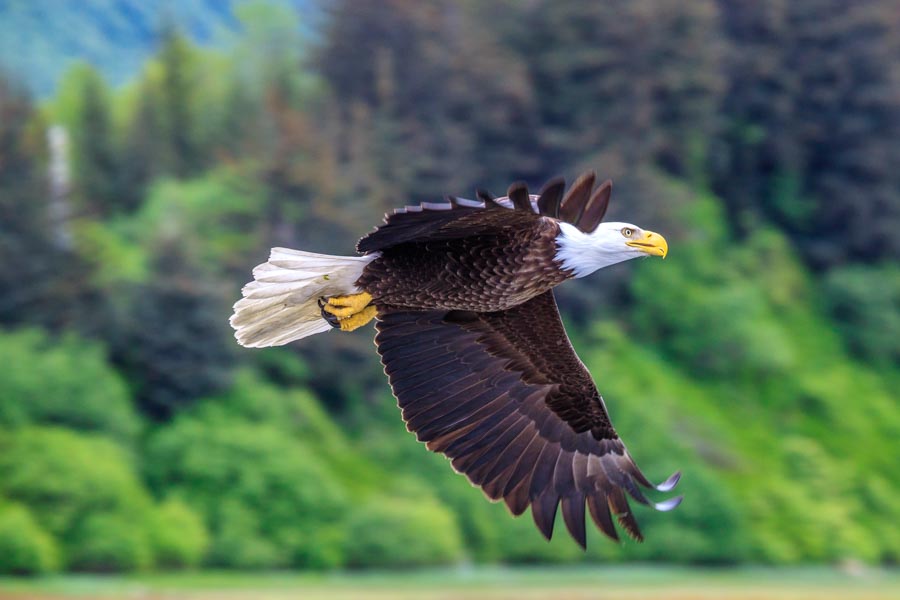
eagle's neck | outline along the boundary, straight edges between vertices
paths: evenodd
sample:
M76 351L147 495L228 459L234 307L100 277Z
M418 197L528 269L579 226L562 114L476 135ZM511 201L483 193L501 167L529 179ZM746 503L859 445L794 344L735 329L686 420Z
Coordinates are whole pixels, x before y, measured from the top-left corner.
M616 239L611 239L606 229L600 228L590 233L583 232L571 224L559 222L560 230L556 238L557 253L555 257L557 262L561 264L563 268L572 271L575 278L587 276L599 269L605 267L634 258L634 253Z

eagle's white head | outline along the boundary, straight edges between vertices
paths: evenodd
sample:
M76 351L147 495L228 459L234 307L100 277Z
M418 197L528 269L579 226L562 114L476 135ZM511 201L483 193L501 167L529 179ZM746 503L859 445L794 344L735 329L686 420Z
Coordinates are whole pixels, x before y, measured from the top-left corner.
M601 222L593 232L587 233L568 223L560 222L560 232L556 239L557 247L556 259L562 264L563 268L572 270L576 278L588 275L601 268L639 257L653 256L666 257L669 248L664 237L657 233L645 230L632 224L619 222Z

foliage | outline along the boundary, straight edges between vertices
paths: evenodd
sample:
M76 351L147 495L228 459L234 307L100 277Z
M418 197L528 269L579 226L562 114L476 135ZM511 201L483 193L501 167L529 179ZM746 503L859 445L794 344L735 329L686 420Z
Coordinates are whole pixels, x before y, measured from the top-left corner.
M195 92L196 67L193 63L193 49L176 28L167 25L162 34L162 44L160 55L163 73L161 101L162 110L163 138L167 143L166 154L168 170L176 175L183 176L196 172L201 165L198 149L191 118L192 96Z
M102 349L98 344L70 335L60 339L53 339L39 330L34 329L0 334L0 362L7 372L0 382L0 427L20 426L39 423L52 423L76 429L91 431L111 436L125 442L132 442L140 427L140 423L133 409L127 387L121 376L109 365Z
M154 552L157 566L168 569L197 567L204 557L209 544L208 534L201 517L181 501L171 498L163 502L151 516L149 531L149 540Z
M60 542L65 558L73 567L91 569L130 569L148 566L152 559L146 539L145 517L152 506L150 499L124 452L111 441L62 429L42 427L0 431L0 496L26 505L44 528Z
M458 561L462 555L462 544L453 516L445 507L433 502L412 501L375 497L363 506L357 507L347 524L346 551L348 566L403 568L446 564Z
M86 292L81 286L84 269L82 261L72 252L70 234L62 220L64 208L59 199L51 196L51 187L44 178L48 149L46 140L52 133L45 130L46 123L41 119L28 94L15 81L9 80L0 70L0 254L4 258L0 263L0 324L37 324L55 329L71 326L83 305L81 301Z
M157 48L122 88L122 74L98 60L70 69L52 98L38 108L16 81L0 76L0 350L0 572L38 573L62 569L118 571L206 566L249 569L418 566L451 563L590 563L632 560L711 564L900 561L900 542L889 524L900 522L900 480L895 461L900 424L895 391L900 383L900 274L896 268L900 143L896 12L888 0L867 2L559 1L324 3L322 24L293 9L300 1L217 6L178 3L166 24L155 22L152 3L125 2L128 20L111 10L48 12L46 30L66 41L57 18L124 34L123 63ZM665 233L672 248L668 260L621 264L560 288L559 301L574 344L594 376L628 449L653 481L681 468L684 504L666 515L635 505L647 542L612 544L592 530L586 554L568 539L561 519L547 544L526 515L513 519L405 431L371 348L371 331L324 334L287 348L246 351L235 346L226 322L240 285L272 245L343 254L389 208L483 187L499 192L515 178L534 184L586 168L616 180L610 216ZM231 29L215 50L196 46L204 16ZM0 49L6 48L9 12L0 7ZM42 57L0 51L21 64L40 64ZM60 132L69 132L68 162L61 160ZM34 20L32 8L21 8L14 20ZM123 22L145 24L139 36Z
M227 311L217 296L211 292L199 271L188 262L178 241L159 249L152 267L149 282L130 287L123 295L128 301L126 316L120 315L111 344L113 358L134 385L138 406L147 414L157 418L169 416L178 408L204 395L227 388L234 357L225 318Z
M293 566L316 567L334 566L341 563L340 542L340 523L347 501L343 487L327 469L327 462L310 446L285 434L273 425L249 423L212 410L197 416L183 416L154 436L149 445L147 459L148 478L155 489L169 489L205 518L212 539L210 564L229 567L266 568Z
M838 0L810 0L803 2L764 1L749 3L721 1L724 32L733 49L729 56L729 87L722 110L727 118L716 186L742 229L754 223L753 215L761 213L787 231L809 259L818 267L833 267L850 258L871 261L899 256L900 248L895 234L900 218L900 154L897 143L900 133L900 114L896 99L900 88L895 31L898 19L890 2L845 3Z
M97 572L138 571L147 569L152 563L153 557L146 530L134 526L134 522L129 518L115 513L90 514L77 525L73 534L78 543L73 544L69 552L69 566L74 570Z
M100 74L87 65L81 65L72 69L67 76L67 83L75 88L72 93L76 99L71 122L67 123L71 138L70 152L76 177L76 210L81 216L108 217L122 207L119 199L118 160L114 144L109 92Z
M705 0L692 2L615 0L599 3L589 3L569 0L534 2L523 17L528 27L522 29L514 41L525 56L537 91L547 153L564 161L554 168L568 168L587 154L602 151L619 154L628 166L651 157L673 171L685 174L697 159L691 144L698 140L702 145L716 126L716 107L722 89L720 44L714 24L717 14L714 2Z
M502 532L497 543L497 554L503 561L515 564L547 564L570 563L583 560L583 553L568 540L562 520L558 518L553 539L549 543L539 534L535 536L531 534L534 525L529 513L519 517L502 526ZM509 514L499 513L495 518L513 519ZM595 544L606 543L596 539Z
M526 125L534 121L534 100L523 64L488 31L478 27L459 27L457 19L464 12L466 20L479 18L466 7L455 7L448 1L431 6L407 0L396 0L378 5L360 5L351 1L338 2L328 7L331 13L326 37L318 52L317 66L338 99L339 125L345 132L349 169L366 173L352 182L354 193L366 193L374 206L386 209L396 204L398 190L403 196L423 199L470 191L472 183L508 185L509 178L532 172L536 165ZM359 40L356 45L342 43L346 38Z
M879 364L900 364L900 269L895 265L866 267L848 267L831 271L825 281L825 293L829 309L840 326L851 350L860 357Z
M56 570L59 565L58 549L54 540L40 525L25 507L18 504L0 503L0 574L31 575L48 573Z
M632 279L632 293L636 299L634 319L638 332L667 349L677 358L704 375L772 375L782 373L794 365L796 358L775 316L778 306L770 302L769 291L758 283L764 272L775 273L781 266L770 261L786 261L785 269L791 270L790 249L778 237L770 241L768 232L760 231L739 250L730 252L727 240L710 236L709 231L698 230L682 241L677 254L662 267L644 269ZM712 198L698 198L696 204L713 204ZM733 266L727 270L719 267L722 260ZM698 216L703 213L694 206L690 214ZM699 333L705 330L715 332L712 336ZM720 225L712 220L710 231ZM767 251L767 246L775 243L774 251Z
M230 273L245 268L248 261L252 259L251 252L259 252L261 245L260 219L264 208L264 198L259 186L236 173L224 169L219 172L214 172L203 178L184 182L167 179L161 180L150 190L140 211L121 225L143 246L151 250L163 248L177 241L196 265L213 274Z

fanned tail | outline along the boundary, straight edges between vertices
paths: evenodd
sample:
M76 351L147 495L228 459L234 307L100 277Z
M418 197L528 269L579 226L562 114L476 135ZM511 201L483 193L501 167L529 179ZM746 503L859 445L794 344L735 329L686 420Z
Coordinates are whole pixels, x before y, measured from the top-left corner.
M243 297L234 306L234 313L230 319L237 341L245 347L265 347L282 345L333 328L322 318L318 298L356 293L360 291L355 284L366 265L379 255L375 254L351 257L325 255L284 248L273 248L268 261L253 269L254 281L249 282L242 290Z

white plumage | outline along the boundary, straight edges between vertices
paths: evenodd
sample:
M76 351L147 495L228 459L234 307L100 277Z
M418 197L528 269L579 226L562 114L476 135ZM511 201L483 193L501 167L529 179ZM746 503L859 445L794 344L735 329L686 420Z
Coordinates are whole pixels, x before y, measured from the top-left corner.
M632 224L615 222L603 222L593 232L585 233L568 223L560 222L560 235L557 238L557 260L567 269L572 270L576 278L587 276L599 269L635 258L647 256L646 252L627 243L644 236L644 230Z
M333 256L283 248L273 248L268 261L253 269L254 280L245 285L242 291L243 297L234 306L234 313L230 319L237 341L245 347L265 347L282 345L333 328L322 317L318 302L318 298L359 293L355 283L368 263L377 258L378 254L355 257Z

